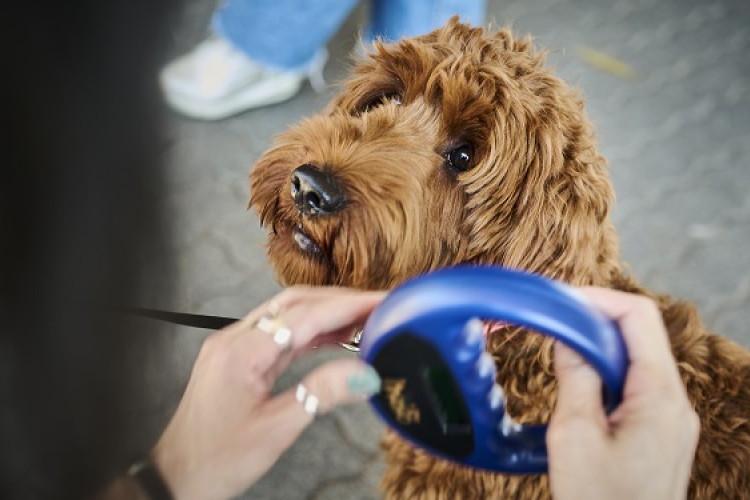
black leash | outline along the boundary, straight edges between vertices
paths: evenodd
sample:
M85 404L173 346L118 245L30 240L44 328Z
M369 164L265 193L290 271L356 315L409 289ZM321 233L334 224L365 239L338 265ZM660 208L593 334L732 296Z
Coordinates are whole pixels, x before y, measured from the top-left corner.
M96 310L123 314L136 317L148 318L179 325L197 328L213 330L219 330L240 320L241 319L221 316L186 313L139 307L130 307L108 304L90 304L82 305L78 302L74 302L69 305L78 308L83 307L87 309L92 308ZM0 282L0 290L4 297L7 292L11 297L14 295L6 291Z
M115 307L113 310L120 313L162 321L185 326L205 329L218 330L238 321L240 319L218 316L202 315L143 308L137 308ZM338 345L351 352L359 352L359 346L362 333L361 327L349 342L338 342Z
M148 318L180 325L205 329L218 330L238 321L240 319L219 316L205 315L167 311L154 309L140 308L116 307L114 310L128 315Z

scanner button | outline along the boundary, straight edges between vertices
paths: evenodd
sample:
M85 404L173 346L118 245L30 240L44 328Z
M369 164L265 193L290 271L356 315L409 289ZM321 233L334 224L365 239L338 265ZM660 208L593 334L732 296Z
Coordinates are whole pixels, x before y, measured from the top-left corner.
M505 399L504 392L501 386L494 383L488 394L488 399L489 405L492 410L496 410L503 406Z
M482 378L494 378L495 370L495 362L493 357L489 353L483 352L479 357L476 363L476 368L478 375Z
M522 428L522 425L516 421L506 413L503 417L498 427L501 433L504 437L508 437L519 432Z
M460 334L454 337L453 346L454 357L458 363L470 366L473 365L484 350L485 339L484 332L484 324L479 318L472 318L462 326Z
M469 344L483 344L484 340L484 323L480 319L476 318L472 318L464 325L465 342Z

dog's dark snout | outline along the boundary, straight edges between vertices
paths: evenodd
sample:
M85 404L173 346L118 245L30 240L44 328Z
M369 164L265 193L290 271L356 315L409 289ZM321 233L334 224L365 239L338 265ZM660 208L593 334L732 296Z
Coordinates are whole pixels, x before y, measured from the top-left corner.
M310 164L305 164L295 169L291 178L291 194L298 209L305 215L326 214L338 212L345 206L346 200L341 184L337 178L330 172Z

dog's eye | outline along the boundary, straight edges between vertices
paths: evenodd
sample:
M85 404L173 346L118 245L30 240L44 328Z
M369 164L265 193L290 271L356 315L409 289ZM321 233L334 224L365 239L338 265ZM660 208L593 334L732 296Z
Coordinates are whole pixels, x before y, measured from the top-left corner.
M469 170L473 165L473 160L474 152L471 144L463 144L448 152L445 157L449 167L458 172L464 172Z
M402 105L401 96L397 91L387 91L378 94L364 102L364 103L357 107L360 114L376 108L390 101L398 105Z

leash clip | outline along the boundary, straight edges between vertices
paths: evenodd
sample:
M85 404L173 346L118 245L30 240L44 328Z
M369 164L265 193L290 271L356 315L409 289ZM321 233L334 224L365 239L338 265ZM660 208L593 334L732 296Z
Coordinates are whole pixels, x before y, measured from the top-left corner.
M363 331L363 328L359 328L354 334L352 338L349 342L339 342L338 344L347 351L352 352L358 353L360 350L360 342Z

